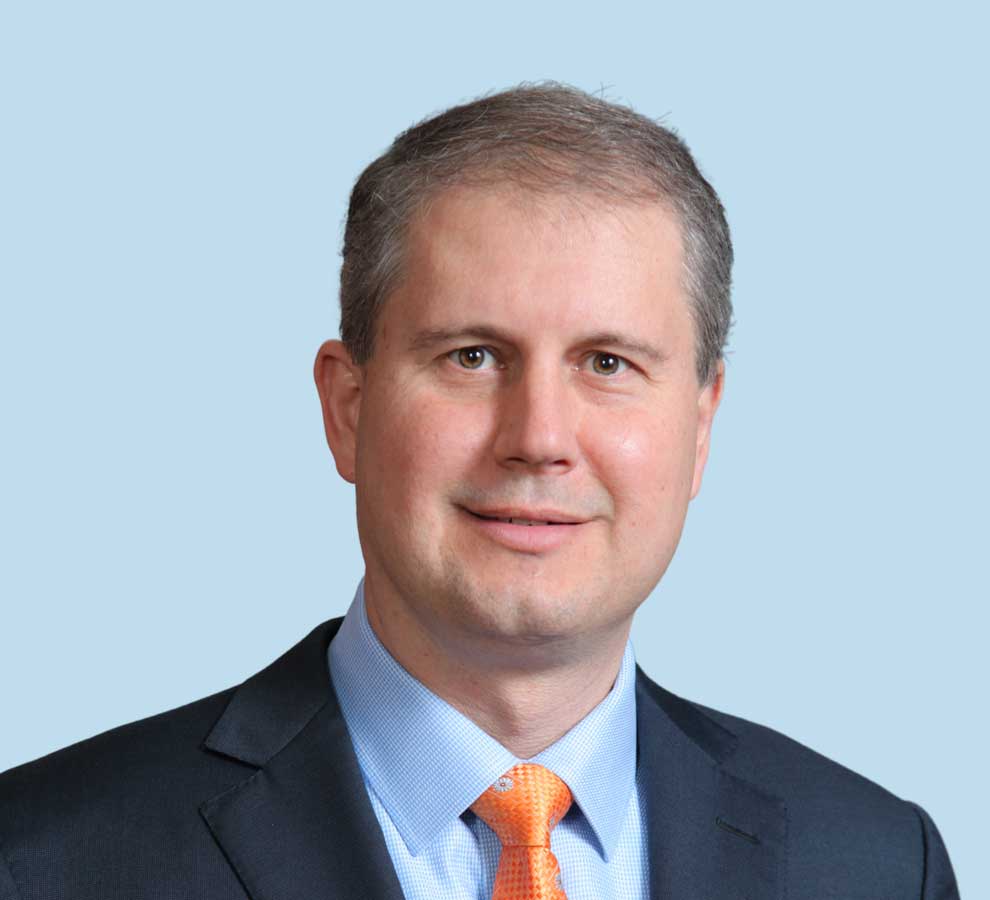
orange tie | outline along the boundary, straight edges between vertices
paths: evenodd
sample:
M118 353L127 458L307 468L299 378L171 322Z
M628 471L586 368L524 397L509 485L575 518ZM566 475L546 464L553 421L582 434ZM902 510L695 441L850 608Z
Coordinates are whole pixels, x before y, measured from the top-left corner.
M561 884L559 863L550 849L550 832L569 810L573 797L566 784L550 770L540 765L524 763L515 766L502 776L473 803L471 809L498 835L502 848L491 900L567 900Z

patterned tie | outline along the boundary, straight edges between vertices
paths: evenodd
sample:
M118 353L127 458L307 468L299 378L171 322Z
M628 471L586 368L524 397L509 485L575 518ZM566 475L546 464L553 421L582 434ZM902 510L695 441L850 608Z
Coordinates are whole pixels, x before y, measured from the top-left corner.
M571 792L561 779L543 766L525 763L516 765L501 777L472 804L471 809L498 835L502 848L491 900L567 900L561 884L559 863L550 849L550 832L567 812L572 802Z

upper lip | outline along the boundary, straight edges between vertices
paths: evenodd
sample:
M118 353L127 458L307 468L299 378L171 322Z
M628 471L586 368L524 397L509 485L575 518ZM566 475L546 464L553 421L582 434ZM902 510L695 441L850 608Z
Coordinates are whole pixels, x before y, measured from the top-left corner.
M508 518L542 522L549 522L565 524L578 524L587 520L558 510L541 508L537 509L528 509L509 507L478 509L471 509L466 507L468 511L480 516L503 519Z

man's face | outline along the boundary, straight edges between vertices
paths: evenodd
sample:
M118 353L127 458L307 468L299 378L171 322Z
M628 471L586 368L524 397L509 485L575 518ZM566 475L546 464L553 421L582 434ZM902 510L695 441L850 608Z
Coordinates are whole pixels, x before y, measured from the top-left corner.
M696 378L692 319L681 287L682 251L677 221L658 205L606 207L596 200L539 197L521 192L457 188L443 193L411 227L401 283L388 300L380 318L373 357L364 370L348 367L357 388L352 395L353 431L330 439L340 472L355 481L359 534L366 565L366 591L378 617L399 609L443 643L465 637L528 645L622 630L665 571L678 542L689 501L699 488L722 379L702 388ZM531 526L490 520L509 516L555 523Z

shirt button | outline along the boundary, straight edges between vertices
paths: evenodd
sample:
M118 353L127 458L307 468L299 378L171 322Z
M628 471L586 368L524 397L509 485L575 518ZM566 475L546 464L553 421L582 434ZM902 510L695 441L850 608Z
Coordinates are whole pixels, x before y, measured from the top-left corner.
M514 786L514 782L510 777L502 776L495 781L493 788L496 792L503 793L511 790Z

